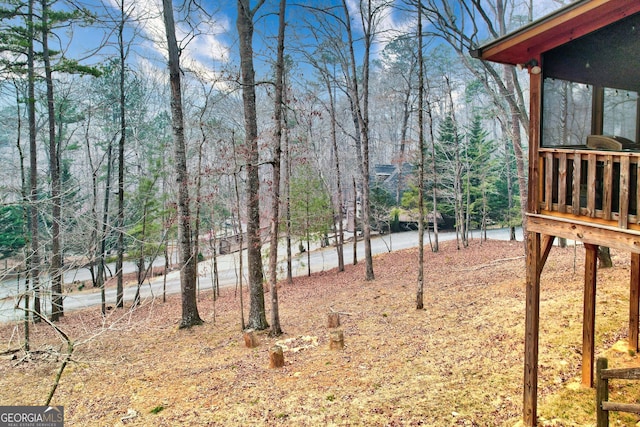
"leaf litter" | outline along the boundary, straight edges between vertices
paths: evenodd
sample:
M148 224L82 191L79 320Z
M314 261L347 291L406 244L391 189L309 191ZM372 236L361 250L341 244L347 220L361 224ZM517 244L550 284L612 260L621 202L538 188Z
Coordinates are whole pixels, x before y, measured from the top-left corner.
M51 404L65 406L65 421L72 426L278 426L514 426L521 420L525 284L524 248L522 242L472 241L469 247L457 250L454 242L445 242L438 253L425 252L425 310L415 310L417 252L415 248L374 257L375 281L364 281L364 263L346 266L346 272L327 271L279 285L280 316L285 335L272 339L266 331L258 332L260 345L253 349L245 348L240 327L239 296L233 288L224 290L215 303L210 292L200 292L198 306L205 325L179 331L180 296L170 296L164 305L159 299L146 301L134 310L112 310L104 320L96 308L66 314L58 324L78 345ZM594 391L579 386L582 330L583 248L553 248L542 276L539 396L540 425L553 426L595 425ZM599 271L596 351L610 358L610 366L639 366L638 356L622 350L628 330L629 255L612 251L615 268ZM59 365L51 358L29 358L20 363L5 357L0 362L0 405L42 405ZM32 325L31 349L61 348L59 341L45 324ZM344 350L330 350L327 315L338 311L345 344ZM3 325L0 329L8 349L20 344L21 325ZM269 348L276 344L284 347L285 367L269 370ZM640 395L640 388L632 386L613 390L621 400L631 403ZM614 415L611 420L618 425L636 426L638 416Z

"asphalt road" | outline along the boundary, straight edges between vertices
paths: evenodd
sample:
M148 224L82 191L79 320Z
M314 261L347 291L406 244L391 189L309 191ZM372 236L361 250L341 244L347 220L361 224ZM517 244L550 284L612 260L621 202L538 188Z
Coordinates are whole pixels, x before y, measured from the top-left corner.
M312 273L324 271L337 267L337 254L334 247L313 249L307 258L307 253L297 254L293 257L293 276L306 275L310 264ZM418 240L417 230L376 237L371 242L373 255L417 246ZM14 321L23 317L23 312L14 308L17 298L17 285L16 281L0 283L0 322ZM218 275L220 287L238 286L239 253L218 256ZM71 311L83 308L101 306L101 293L97 290L65 294L64 302L65 311ZM144 284L140 290L142 299L158 298L162 296L165 285L163 277L157 277ZM199 263L199 290L211 290L213 281L213 260L207 260ZM166 280L166 294L180 293L179 270L168 274ZM488 230L488 238L499 240L509 239L508 229ZM82 280L86 273L79 269L66 272L65 281ZM116 293L115 288L109 288L105 292L107 305L115 305ZM127 286L124 292L125 301L132 301L135 295L136 286ZM345 249L345 263L350 264L353 259L352 244L346 244ZM284 257L285 251L279 249L280 258L279 273L285 274L286 268ZM453 240L457 236L452 232L440 232L439 241ZM364 244L359 240L357 248L358 260L364 260ZM246 251L244 251L244 274L243 283L247 284L246 275ZM474 231L471 235L471 239L480 239L480 231ZM522 241L522 229L517 230L517 239ZM131 263L124 267L135 272L135 266ZM425 234L425 244L429 244L428 236ZM48 313L50 307L44 307Z

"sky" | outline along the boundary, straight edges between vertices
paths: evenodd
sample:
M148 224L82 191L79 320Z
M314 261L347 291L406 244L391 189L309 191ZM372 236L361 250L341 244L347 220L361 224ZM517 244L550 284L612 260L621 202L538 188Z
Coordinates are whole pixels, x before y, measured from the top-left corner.
M238 50L235 24L236 14L236 0L202 0L202 10L192 9L192 20L198 22L195 31L198 36L192 37L194 30L184 21L185 11L182 1L174 1L174 12L176 19L176 29L178 40L183 42L184 50L181 57L182 66L211 79L216 79L221 71L228 68L230 64L237 64ZM138 35L132 59L140 63L143 68L163 68L166 57L164 24L161 11L161 0L101 0L86 0L89 8L100 14L107 12L115 18L119 17L121 1L125 1L125 7L133 24L128 29L126 35L131 39L135 31ZM267 65L259 63L261 55L274 57L275 35L277 28L277 0L267 0L259 11L255 26L254 47L257 54L257 68ZM116 55L117 51L112 42L116 39L112 33L110 37L112 45L103 49L102 53L94 54L95 48L108 36L95 29L74 29L73 49L85 53L93 53L87 59L88 63L99 62L104 57ZM378 27L383 34L393 34L400 30L409 28L414 24L404 15L396 11L385 14ZM300 20L304 9L301 5L312 6L320 5L320 1L299 0L288 0L287 13L289 23L294 23ZM534 17L537 18L559 7L557 0L535 0ZM358 21L358 0L346 0L354 23ZM385 40L381 39L374 47L374 58L385 45ZM325 0L321 3L331 3L340 6L340 0ZM359 35L357 31L358 25L354 25L355 39ZM525 5L529 4L529 0L518 0ZM397 4L401 4L403 0L393 0ZM252 0L252 6L257 2Z

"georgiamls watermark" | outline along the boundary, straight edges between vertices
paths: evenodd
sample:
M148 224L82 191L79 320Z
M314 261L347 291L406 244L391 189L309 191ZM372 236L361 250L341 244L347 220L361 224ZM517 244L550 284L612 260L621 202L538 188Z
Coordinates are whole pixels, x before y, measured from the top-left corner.
M0 427L63 427L64 423L64 411L62 406L0 406Z

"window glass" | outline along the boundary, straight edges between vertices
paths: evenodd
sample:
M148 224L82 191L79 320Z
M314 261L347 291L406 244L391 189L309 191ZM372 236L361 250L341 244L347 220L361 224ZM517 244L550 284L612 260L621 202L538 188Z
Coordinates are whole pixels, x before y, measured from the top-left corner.
M636 126L638 93L629 91L605 88L604 95L603 130L603 135L622 136L632 141L636 141Z
M547 147L561 147L584 146L587 137L590 133L592 120L592 89L590 85L548 78L544 80L542 146Z

